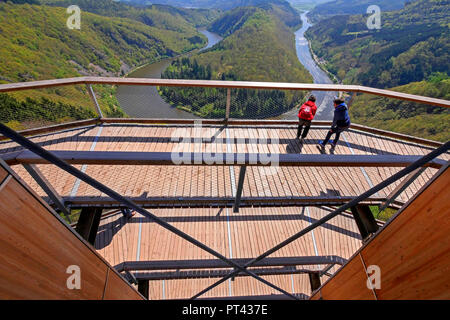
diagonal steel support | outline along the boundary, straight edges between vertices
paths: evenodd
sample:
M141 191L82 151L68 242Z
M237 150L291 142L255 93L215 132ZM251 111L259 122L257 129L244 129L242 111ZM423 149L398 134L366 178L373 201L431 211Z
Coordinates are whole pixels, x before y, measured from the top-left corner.
M90 97L94 105L96 111L100 118L103 118L103 115L97 100L94 92L91 85L90 84L86 84L87 89Z
M36 165L30 164L23 164L23 166L32 177L44 191L48 195L50 199L55 205L64 215L68 220L71 224L70 214L64 204L64 201L58 194Z
M246 171L247 167L245 166L241 166L240 169L238 184L237 188L235 201L234 205L233 210L234 213L238 213L239 211L240 204L243 190L243 186L245 178Z
M406 177L404 179L387 197L387 200L379 206L379 211L380 213L384 210L407 188L427 169L422 167L417 169L412 172Z
M227 263L236 270L244 272L265 284L293 299L298 300L299 298L282 289L257 275L240 265L235 263L218 252L210 248L199 241L139 206L132 201L126 198L74 167L54 155L50 152L1 123L0 124L0 133L7 137L46 160L91 186L114 199L120 202L153 221L164 228L172 232L191 243Z
M321 271L320 272L320 276L324 276L322 275L327 274L330 269L334 267L335 264L330 264Z
M440 147L434 150L413 163L372 188L346 204L312 224L287 239L276 246L250 261L243 266L245 269L251 266L284 247L321 225L343 212L347 210L391 184L409 174L418 168L422 167L427 163L442 154L447 152L450 148L450 141ZM192 297L194 299L202 295L228 279L233 277L241 271L235 269L226 276L208 287Z

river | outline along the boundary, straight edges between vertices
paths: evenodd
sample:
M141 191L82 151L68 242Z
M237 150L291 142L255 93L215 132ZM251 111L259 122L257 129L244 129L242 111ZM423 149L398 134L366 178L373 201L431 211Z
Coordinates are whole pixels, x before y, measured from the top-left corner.
M122 109L132 118L156 118L179 119L197 119L198 117L190 113L178 109L165 102L159 94L154 86L130 86L122 85L117 88L116 96ZM138 78L151 78L160 79L162 72L176 59L180 56L166 59L142 67L130 73L127 77ZM199 51L205 50L213 46L223 38L216 34L203 29L198 30L208 38L208 42L206 46Z
M307 30L312 26L308 21L306 14L309 12L304 12L301 17L303 23L301 28L295 32L296 52L299 60L305 68L309 71L313 78L314 83L319 84L333 84L332 80L328 77L327 73L322 70L317 64L313 58L310 51L308 42L304 35ZM314 94L317 98L316 102L318 109L315 120L332 120L333 116L333 102L334 98L337 94L335 92L313 91L312 94ZM281 119L291 119L289 120L297 119L298 110L292 110L280 116Z
M165 102L157 92L156 87L144 86L119 86L117 90L117 98L123 110L132 118L159 118L182 119L197 119L198 117L190 113L178 109ZM311 74L315 83L320 84L329 84L333 83L326 73L315 62L310 52L308 42L304 36L305 33L312 25L307 21L306 12L301 15L303 23L302 27L295 32L296 52L299 60ZM317 99L316 103L318 107L318 111L315 118L317 120L331 120L333 116L333 99L337 93L332 92L312 91ZM147 65L132 72L127 76L135 78L161 78L161 74L170 64L177 57L162 60L152 64ZM208 44L199 51L206 50L222 40L221 36L203 29L198 30L208 38ZM278 116L277 119L297 119L298 110L295 109Z

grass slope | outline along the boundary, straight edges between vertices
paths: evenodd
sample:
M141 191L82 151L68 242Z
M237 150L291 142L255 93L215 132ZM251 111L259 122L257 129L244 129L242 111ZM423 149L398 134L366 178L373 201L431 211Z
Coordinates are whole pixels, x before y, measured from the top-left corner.
M382 28L378 30L368 30L366 24L367 16L359 15L336 16L319 22L307 32L307 37L311 39L313 51L324 61L325 68L334 74L346 84L360 84L374 87L385 88L432 97L448 99L448 76L450 72L450 25L448 21L450 0L417 0L409 3L401 10L383 13L382 18ZM352 112L357 122L402 133L443 141L449 138L449 125L448 110L444 108L429 108L409 103L372 97L360 96L355 102Z
M65 25L69 16L66 12L66 8L40 5L0 3L0 19L2 23L0 27L0 62L0 82L4 83L92 75L117 76L125 73L132 68L145 63L153 62L165 57L172 56L203 46L207 40L201 36L194 27L178 16L173 19L165 18L170 17L169 13L154 14L160 18L153 26L127 18L102 16L83 11L81 15L81 30L71 30ZM32 112L28 112L26 127L38 123L56 122L54 118L44 116L52 108L57 108L60 104L73 106L76 111L78 107L92 109L92 104L84 86L69 86L36 91L24 91L11 94L13 98L30 106L35 102L44 112L34 112L35 118L32 122ZM108 116L124 116L114 95L114 88L99 86L94 87L104 114ZM1 118L3 122L20 121L16 116L5 119ZM10 102L10 108L16 108L16 104L7 99L3 102ZM184 21L177 30L176 24L180 19ZM68 119L77 119L77 117L67 113ZM156 12L156 7L148 10ZM57 104L48 103L49 100Z

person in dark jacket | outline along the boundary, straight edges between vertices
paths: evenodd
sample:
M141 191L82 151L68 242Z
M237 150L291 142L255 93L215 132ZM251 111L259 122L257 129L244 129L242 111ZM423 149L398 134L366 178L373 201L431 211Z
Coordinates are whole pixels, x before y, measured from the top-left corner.
M334 100L334 108L335 106L333 122L331 128L326 137L324 141L319 141L319 146L324 148L330 139L333 133L337 134L336 135L335 139L330 142L331 146L334 148L337 144L339 140L341 133L349 128L351 123L348 111L348 108L343 99L338 98Z
M315 96L311 95L306 103L303 104L300 109L298 114L299 120L299 124L297 134L297 140L301 135L301 140L305 139L309 131L311 125L311 121L313 120L317 110L317 107L315 103L316 99ZM305 126L305 128L302 135L302 131L304 126Z

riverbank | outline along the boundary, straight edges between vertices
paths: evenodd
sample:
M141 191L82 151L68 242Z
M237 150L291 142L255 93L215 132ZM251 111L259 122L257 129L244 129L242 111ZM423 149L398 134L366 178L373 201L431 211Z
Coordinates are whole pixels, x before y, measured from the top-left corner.
M174 107L167 103L160 95L155 87L139 86L118 86L116 94L117 99L121 107L127 115L133 118L163 118L186 119L197 119L198 117L181 109ZM206 50L222 40L220 36L204 29L198 29L202 34L207 37L208 41L206 45L202 48L193 50L189 52L181 54L175 57L170 57L151 63L140 66L129 72L125 77L148 78L160 79L162 73L174 60L184 56L193 54L200 51Z
M328 75L328 73L321 68L320 63L314 59L312 50L311 50L309 41L306 39L305 34L308 29L313 25L308 22L307 15L308 11L301 13L302 24L302 28L301 28L295 32L296 50L297 56L300 62L309 72L312 76L315 84L333 84L333 82ZM333 100L336 94L333 92L313 91L310 93L316 96L316 102L318 109L315 119L326 121L331 120L333 116ZM281 119L292 120L297 119L297 110L291 110L280 117Z

